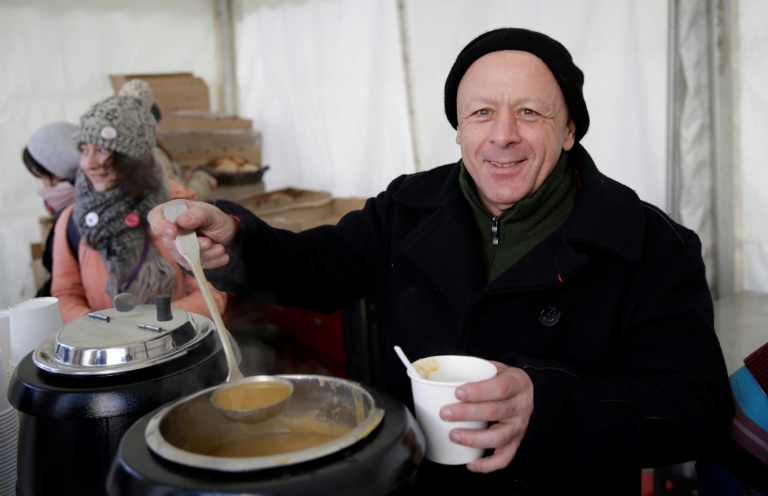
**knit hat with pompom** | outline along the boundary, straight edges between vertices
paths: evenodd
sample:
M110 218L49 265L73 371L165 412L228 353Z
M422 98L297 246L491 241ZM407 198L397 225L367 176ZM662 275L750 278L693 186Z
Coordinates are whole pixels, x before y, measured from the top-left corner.
M151 155L156 143L156 122L151 112L153 101L152 93L147 84L148 93L139 93L130 96L122 94L109 97L94 105L80 118L80 125L76 138L77 143L91 143L109 150L126 155L133 158L144 158Z
M145 81L141 79L131 79L122 86L118 94L124 96L133 96L150 105L150 110L157 123L161 121L162 115L160 109L154 100L154 95L150 85Z

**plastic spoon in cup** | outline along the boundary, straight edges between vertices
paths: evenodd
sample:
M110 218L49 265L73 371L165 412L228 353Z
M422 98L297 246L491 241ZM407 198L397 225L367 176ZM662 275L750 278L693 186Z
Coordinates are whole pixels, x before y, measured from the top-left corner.
M425 375L415 368L399 346L395 344L394 349L398 356L409 371L410 371L414 374L419 377L423 377Z
M269 384L265 383L264 378L257 377L245 378L238 366L229 336L215 302L201 265L199 244L195 231L185 231L181 227L174 241L179 252L188 263L200 287L208 310L211 315L223 346L229 370L225 383L211 394L211 401L214 407L227 417L235 421L258 422L270 418L281 412L286 405L293 392L293 383L287 379L276 377L269 378ZM182 201L169 202L164 208L164 216L173 223L179 214L187 210L186 202ZM266 402L252 398L259 395L264 396L266 386L273 390L269 396L272 400ZM233 398L246 398L246 400L234 401ZM222 399L218 402L217 395ZM276 388L280 393L275 393Z

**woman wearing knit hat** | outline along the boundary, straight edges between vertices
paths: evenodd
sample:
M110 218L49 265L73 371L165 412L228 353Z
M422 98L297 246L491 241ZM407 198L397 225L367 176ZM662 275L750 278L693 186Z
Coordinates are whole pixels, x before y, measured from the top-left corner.
M151 102L130 96L112 96L92 106L81 118L74 141L79 146L80 156L75 189L75 204L63 211L55 229L52 295L59 298L65 324L89 312L112 307L114 298L118 293L131 292L139 304L152 304L156 295L170 294L173 305L191 312L209 315L201 291L194 278L184 273L173 260L165 247L147 228L146 215L151 208L169 199L167 179L152 155L156 137L155 121L150 111ZM67 245L67 225L71 217L81 238L75 257ZM227 300L226 295L213 289L218 309L223 313Z
M192 199L206 201L218 184L216 179L202 167L190 167L185 170L174 160L170 149L162 139L158 134L156 145L153 150L154 159L162 165L170 183L170 198ZM162 120L162 113L154 98L154 94L149 84L141 79L132 79L123 84L117 95L134 96L151 105L151 112L157 124Z
M55 225L63 209L72 203L75 195L74 184L77 171L79 167L79 157L74 139L77 126L67 122L54 122L44 126L33 133L22 153L22 159L26 167L32 175L41 180L44 186L39 193ZM42 264L52 274L54 232L52 228L47 237L43 253ZM38 290L37 296L50 296L51 277L49 277Z

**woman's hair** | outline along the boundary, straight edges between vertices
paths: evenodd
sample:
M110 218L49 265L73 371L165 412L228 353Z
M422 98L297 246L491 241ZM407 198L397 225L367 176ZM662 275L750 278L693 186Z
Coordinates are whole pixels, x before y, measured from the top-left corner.
M46 178L53 180L56 176L36 160L32 156L27 147L23 148L22 158L24 163L29 172L34 176L39 179Z
M109 166L115 168L116 174L115 187L119 187L124 196L130 196L134 198L142 198L152 191L157 191L163 187L163 175L157 172L157 166L152 155L149 155L143 158L134 158L118 152L113 152L108 162Z

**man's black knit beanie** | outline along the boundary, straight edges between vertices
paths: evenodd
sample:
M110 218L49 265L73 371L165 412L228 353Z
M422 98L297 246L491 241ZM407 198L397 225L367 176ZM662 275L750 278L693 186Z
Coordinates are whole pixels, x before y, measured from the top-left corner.
M562 91L571 117L576 127L575 138L577 142L585 135L589 126L589 116L582 90L584 79L583 73L573 62L571 55L564 46L557 41L541 33L521 28L500 28L480 35L468 44L459 54L449 74L445 84L444 97L445 112L449 121L454 128L458 126L457 109L457 93L460 81L468 68L479 58L491 52L506 50L517 50L530 52L540 58L552 72Z

